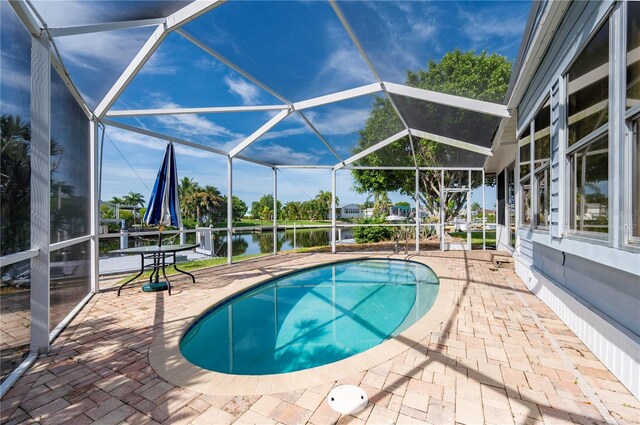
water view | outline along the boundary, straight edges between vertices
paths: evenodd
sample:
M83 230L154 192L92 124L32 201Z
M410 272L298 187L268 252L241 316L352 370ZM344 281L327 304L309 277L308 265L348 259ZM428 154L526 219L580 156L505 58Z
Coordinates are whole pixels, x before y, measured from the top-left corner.
M273 253L273 234L270 230L259 233L236 233L233 237L233 256L267 253ZM330 244L330 229L324 228L322 229L297 229L295 233L295 248L326 246ZM294 249L294 233L292 229L277 231L277 243L278 251L285 251ZM107 256L109 251L120 249L120 237L106 238L100 240L100 256ZM215 236L213 245L216 256L227 256L226 232L220 232ZM128 237L128 247L152 245L157 243L157 237L149 236L145 237ZM163 238L163 243L179 243L179 235L168 235ZM354 238L351 229L343 229L342 234L343 240ZM188 233L187 238L187 243L196 243L196 237L195 233Z

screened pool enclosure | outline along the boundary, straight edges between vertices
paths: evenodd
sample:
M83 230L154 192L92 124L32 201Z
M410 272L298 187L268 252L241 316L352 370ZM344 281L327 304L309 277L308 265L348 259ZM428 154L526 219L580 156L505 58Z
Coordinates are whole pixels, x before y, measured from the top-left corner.
M450 218L445 216L445 207L454 197L462 201L470 246L471 189L482 189L482 231L485 232L485 165L492 152L493 139L502 119L511 117L506 105L406 86L405 73L393 68L394 54L378 47L384 35L371 30L372 4L356 2L239 2L209 1L72 2L61 12L61 2L2 0L2 70L3 140L7 137L19 161L10 166L3 161L2 173L16 186L1 199L13 207L2 209L2 271L20 288L19 297L3 295L2 320L23 325L11 335L7 334L2 349L3 393L59 333L98 288L101 180L104 176L103 151L106 138L126 138L139 145L141 155L156 155L170 142L194 158L205 158L212 171L223 169L227 178L217 184L228 196L226 238L232 242L234 177L256 166L272 170L273 185L267 188L278 202L278 170L324 171L331 194L331 250L336 253L339 230L353 225L336 223L337 179L347 173L385 170L396 174L415 189L405 191L413 200L414 219L408 225L414 234L416 252L427 228L442 236ZM362 129L374 105L389 105L393 112L365 143L340 126ZM433 146L428 157L414 148L428 139ZM231 101L215 94L228 92L232 86L240 94ZM435 220L424 222L420 214L428 205ZM323 48L312 42L321 33L330 39ZM222 70L226 78L207 78L208 70ZM377 18L393 20L395 15L380 9ZM233 243L227 243L227 261L232 263ZM444 237L439 237L440 249L450 249ZM277 208L273 208L273 228L277 228ZM234 26L241 15L247 25ZM101 59L114 56L114 49L121 60ZM423 58L412 57L411 62L422 63ZM157 87L157 92L149 93L148 86ZM288 30L264 31L268 27Z

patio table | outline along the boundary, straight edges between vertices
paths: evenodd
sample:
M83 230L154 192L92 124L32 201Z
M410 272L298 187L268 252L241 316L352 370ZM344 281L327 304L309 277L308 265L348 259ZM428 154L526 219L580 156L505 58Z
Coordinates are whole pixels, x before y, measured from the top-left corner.
M139 273L120 286L117 293L119 297L122 288L142 275L145 269L153 269L149 279L150 284L155 277L155 282L158 283L160 271L161 270L164 277L166 279L169 295L171 295L171 286L168 278L165 272L165 267L172 265L179 272L190 276L194 284L196 278L191 274L178 268L176 260L176 253L193 249L199 246L198 244L179 244L175 245L164 245L160 246L156 245L128 248L109 251L113 254L138 254L141 258L141 264ZM172 262L167 263L167 256L172 257ZM145 260L151 260L151 262L145 263Z

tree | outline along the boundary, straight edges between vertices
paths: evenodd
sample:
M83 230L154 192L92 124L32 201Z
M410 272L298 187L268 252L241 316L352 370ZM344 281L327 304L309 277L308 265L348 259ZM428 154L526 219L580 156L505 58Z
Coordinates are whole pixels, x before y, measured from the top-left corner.
M253 218L257 218L263 220L267 220L273 217L273 208L274 200L272 195L268 194L269 195L263 195L259 200L252 203L251 214ZM278 216L280 216L282 205L280 201L277 201Z
M284 206L282 210L282 215L283 219L288 220L301 220L301 202L291 201L291 202L287 202Z
M30 196L31 186L30 182L31 174L31 132L30 123L22 120L19 115L1 114L0 119L0 222L1 226L0 239L0 254L5 255L26 249L30 246ZM51 218L51 232L64 231L72 220L79 213L73 202L62 202L68 198L73 197L73 190L71 186L62 181L56 180L56 174L64 151L63 147L52 138L50 142L50 168L51 178L50 191L52 211Z
M479 203L477 202L473 202L471 205L471 210L475 212L480 211L481 209L481 207Z
M502 102L507 89L512 66L504 56L455 50L444 55L440 62L430 61L426 69L408 73L406 84L414 87L493 102ZM401 108L406 118L432 133L464 141L478 142L479 134L489 138L497 124L495 119L485 115L412 99L402 99ZM415 179L413 171L368 170L353 170L355 188L359 193L397 191L409 196L415 197ZM359 142L353 153L361 152L404 128L396 115L394 108L387 99L378 97L374 101L369 118L360 134ZM419 166L429 167L465 165L472 163L481 166L484 160L482 155L448 146L431 140L413 138L416 160ZM357 165L378 166L414 166L410 140L406 137L363 158ZM440 203L440 172L421 171L419 177L422 198L421 202L432 214L437 215ZM450 192L444 195L445 220L456 216L466 201L466 192ZM445 187L463 187L467 185L467 172L445 172ZM472 173L472 188L481 185L481 173Z
M1 238L2 242L0 254L4 256L30 247L30 135L30 124L22 120L20 116L2 114L0 118L0 133L1 139L0 162L0 180Z
M248 208L246 204L241 199L234 195L232 198L232 219L234 223L242 219L247 212ZM220 209L220 213L216 217L215 221L219 223L226 222L227 216L226 217L227 211L227 197L225 194L222 198L222 202L223 208Z
M198 183L194 182L193 178L183 177L179 183L179 193L180 197L189 195L196 191L200 191L201 189Z
M204 224L210 224L218 222L226 221L226 203L225 199L216 187L209 185L203 187L193 180L193 178L183 177L179 183L179 193L181 209L183 219L190 223L193 219L197 225Z
M392 204L387 192L384 190L374 190L372 194L367 199L365 203L370 202L373 209L373 217L381 217L383 218L387 216L389 212L389 208ZM370 201L371 197L373 197L373 202Z
M145 204L145 196L140 193L139 193L131 191L129 193L125 195L123 199L124 201L127 205L138 206L143 207Z

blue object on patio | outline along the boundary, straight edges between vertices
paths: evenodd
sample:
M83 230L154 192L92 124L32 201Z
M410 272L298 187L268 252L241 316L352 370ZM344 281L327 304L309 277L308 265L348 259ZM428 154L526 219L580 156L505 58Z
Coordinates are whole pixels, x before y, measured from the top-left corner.
M162 164L157 176L150 198L144 218L145 223L151 225L156 224L160 225L161 230L163 225L172 225L176 227L181 227L182 223L180 211L178 191L178 178L173 144L169 143L165 152ZM161 237L159 243L161 245Z

